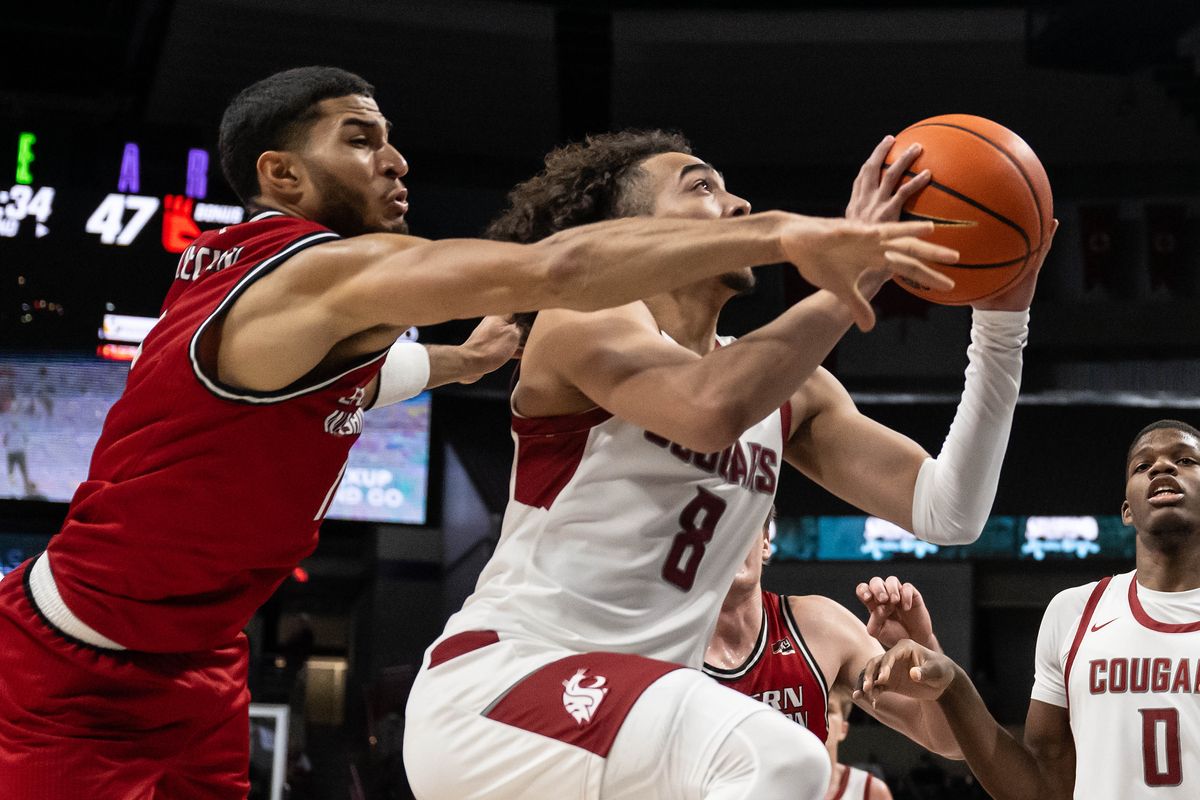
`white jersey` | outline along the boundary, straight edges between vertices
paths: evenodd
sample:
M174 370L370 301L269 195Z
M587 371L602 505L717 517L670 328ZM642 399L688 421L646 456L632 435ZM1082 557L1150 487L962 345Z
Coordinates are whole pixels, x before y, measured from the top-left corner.
M636 654L699 668L722 601L755 536L759 535L775 494L790 410L786 405L746 431L735 444L720 453L696 453L598 409L566 417L512 418L516 446L508 505L497 549L478 580L475 592L448 622L445 636L470 630L496 630L502 637L529 638L578 652L605 651Z
M1156 592L1136 584L1134 571L1059 593L1047 608L1039 634L1033 699L1068 708L1077 757L1074 798L1115 797L1124 800L1194 800L1200 796L1200 589L1176 593Z
M876 780L872 774L864 770L850 766L846 766L837 790L832 800L869 800L869 792L871 783Z

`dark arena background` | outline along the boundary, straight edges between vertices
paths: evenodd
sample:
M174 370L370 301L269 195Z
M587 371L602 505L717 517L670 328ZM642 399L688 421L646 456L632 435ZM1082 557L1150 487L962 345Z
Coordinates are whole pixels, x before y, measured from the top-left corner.
M1186 0L1127 2L616 2L217 0L21 4L3 12L7 67L0 74L0 438L0 570L9 571L42 548L57 529L134 352L194 230L241 222L243 212L221 175L215 144L220 112L238 89L279 69L310 64L340 65L370 80L407 161L413 233L432 238L475 236L552 146L588 133L632 126L680 129L753 207L839 216L859 166L882 136L937 113L970 113L997 120L1029 141L1049 172L1061 225L1033 306L1022 390L991 521L977 545L938 549L857 513L790 471L780 486L778 554L764 576L772 591L827 594L865 617L852 591L859 580L894 574L922 589L945 651L970 669L998 720L1019 730L1028 703L1037 628L1047 601L1061 589L1132 568L1133 537L1119 519L1124 451L1142 425L1164 416L1200 423L1200 4ZM470 591L498 536L512 454L506 403L511 367L473 385L452 385L371 415L322 531L321 543L250 624L253 798L410 798L400 755L406 693L424 650ZM875 300L881 323L871 334L849 333L827 362L866 412L937 452L958 400L971 314L968 309L930 305L889 286ZM897 798L985 798L962 764L935 758L856 710L841 759L881 769ZM770 320L809 291L783 267L766 267L754 293L729 305L720 332L742 334ZM473 326L467 321L415 330L422 342L460 343Z

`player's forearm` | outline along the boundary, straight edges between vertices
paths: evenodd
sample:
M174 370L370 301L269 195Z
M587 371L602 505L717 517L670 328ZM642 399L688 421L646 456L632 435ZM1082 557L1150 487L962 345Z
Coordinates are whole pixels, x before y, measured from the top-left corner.
M972 336L964 392L949 432L938 457L922 463L914 490L912 514L914 532L919 538L940 544L965 544L975 541L981 532L994 500L1020 386L1022 354L1028 330L1028 312L977 311L973 315Z
M529 310L556 306L585 311L617 306L735 270L784 261L780 240L786 221L794 215L774 211L727 219L707 220L637 217L602 222L562 231L536 245L547 249L558 266L557 273L564 286L554 287Z
M1038 763L1032 754L993 718L967 674L956 664L955 678L936 703L958 743L962 756L988 793L996 800L1058 800L1056 788L1045 781Z
M480 364L478 358L472 349L464 345L455 346L449 345L425 345L429 359L429 375L424 389L432 389L446 384L475 379L486 370Z
M748 428L782 406L816 370L848 329L851 322L845 306L828 292L821 291L801 301L769 324L746 335L728 347L719 348L681 370L680 383L697 402L697 407L711 411L705 426L731 441Z

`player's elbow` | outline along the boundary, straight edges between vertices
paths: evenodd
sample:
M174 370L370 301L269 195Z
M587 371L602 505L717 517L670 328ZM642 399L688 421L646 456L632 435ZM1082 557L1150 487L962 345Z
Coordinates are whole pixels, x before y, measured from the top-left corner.
M683 437L687 441L678 441L679 444L693 451L703 453L713 453L722 451L734 444L751 423L744 423L743 416L735 405L723 399L696 397L689 405L686 416L690 423Z
M580 311L594 311L604 307L594 296L591 286L591 271L588 267L588 257L583 244L568 240L547 239L530 246L535 255L533 262L531 295L538 298L537 308L567 308Z
M937 524L930 530L918 532L917 537L934 544L954 546L974 544L980 537L982 532L983 522L971 525Z

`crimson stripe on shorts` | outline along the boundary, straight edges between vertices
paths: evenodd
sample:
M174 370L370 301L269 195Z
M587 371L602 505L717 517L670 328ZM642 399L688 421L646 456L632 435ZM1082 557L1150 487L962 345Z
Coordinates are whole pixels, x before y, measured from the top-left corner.
M1137 594L1136 572L1131 579L1128 594L1129 603L1133 616L1139 624L1154 631L1166 633L1187 633L1200 631L1200 621L1189 623L1166 623L1153 619L1145 610L1141 604Z
M487 718L584 749L606 758L628 713L646 688L663 676L683 666L628 654L593 652L566 657L538 669L512 687L483 713Z
M1069 651L1064 670L1064 687L1068 708L1070 704L1069 689L1070 673L1079 647L1101 597L1111 580L1111 576L1107 576L1100 581L1089 597L1082 614L1079 625Z
M435 646L431 652L429 668L433 668L452 659L467 653L498 642L499 638L497 632L490 630L479 630L477 631L466 631L449 637Z
M529 418L513 415L512 426L516 441L514 500L525 505L548 509L562 490L573 477L582 459L592 428L611 418L611 414L599 407L580 414L539 418Z

